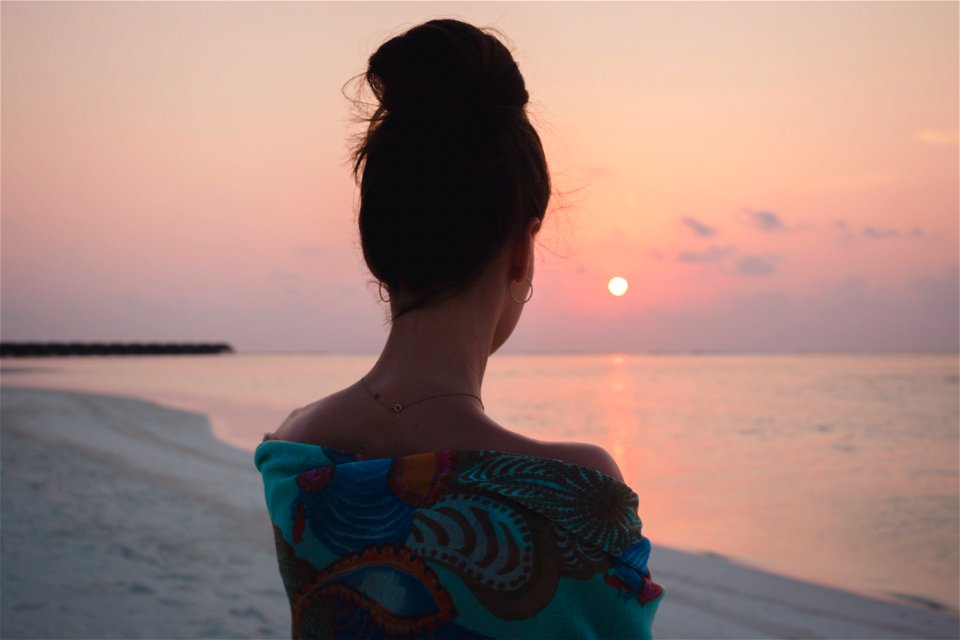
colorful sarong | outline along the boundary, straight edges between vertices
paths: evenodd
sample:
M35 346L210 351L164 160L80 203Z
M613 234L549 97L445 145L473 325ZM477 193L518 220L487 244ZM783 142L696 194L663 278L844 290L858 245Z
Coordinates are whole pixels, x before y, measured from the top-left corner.
M293 637L582 638L600 637L647 638L664 589L652 581L647 565L651 545L641 534L637 496L629 487L598 471L558 460L488 451L447 450L389 459L369 459L322 446L270 440L259 445L254 459L264 481L267 506L274 529L281 576L290 601Z

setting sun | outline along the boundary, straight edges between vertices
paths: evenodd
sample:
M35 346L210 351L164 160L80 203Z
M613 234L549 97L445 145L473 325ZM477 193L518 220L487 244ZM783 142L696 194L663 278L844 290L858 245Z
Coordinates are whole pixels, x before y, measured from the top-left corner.
M627 281L625 278L617 276L611 279L608 284L608 289L613 296L620 297L624 295L627 291L629 286Z

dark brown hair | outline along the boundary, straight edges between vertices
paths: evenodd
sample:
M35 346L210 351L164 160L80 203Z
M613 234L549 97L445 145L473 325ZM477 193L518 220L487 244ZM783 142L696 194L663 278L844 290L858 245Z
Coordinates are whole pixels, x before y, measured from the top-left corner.
M359 227L364 258L373 276L388 289L392 301L401 290L411 301L403 309L393 306L393 317L430 302L460 292L474 282L508 242L520 236L532 218L543 218L550 195L550 180L542 144L525 111L528 95L522 75L506 46L492 34L457 20L431 20L387 41L370 57L365 78L377 101L364 136L353 152L354 172L360 187Z

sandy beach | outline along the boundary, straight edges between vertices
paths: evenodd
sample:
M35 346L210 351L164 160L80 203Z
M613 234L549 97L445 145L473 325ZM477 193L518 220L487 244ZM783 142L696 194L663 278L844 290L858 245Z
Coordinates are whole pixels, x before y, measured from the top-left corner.
M250 453L216 441L206 417L131 398L49 390L4 388L2 394L2 556L0 560L0 636L6 638L275 638L288 636L289 615L275 560L271 531L262 500L262 487ZM960 628L956 613L865 597L751 569L717 557L672 551L654 541L653 572L668 591L653 631L661 638L957 638Z

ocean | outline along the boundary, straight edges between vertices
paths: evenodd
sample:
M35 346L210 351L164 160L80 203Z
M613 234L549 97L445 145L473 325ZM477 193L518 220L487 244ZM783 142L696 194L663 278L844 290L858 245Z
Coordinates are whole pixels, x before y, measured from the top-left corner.
M618 461L628 484L638 492L645 533L653 543L691 551L717 554L748 565L870 595L912 600L957 611L960 594L960 362L957 355L527 355L494 355L488 367L482 396L488 413L499 422L536 439L589 441L606 447ZM11 386L38 386L130 395L207 414L218 438L250 451L294 409L355 381L374 363L374 355L242 355L70 358L3 361L2 383ZM650 562L656 576L656 551Z

